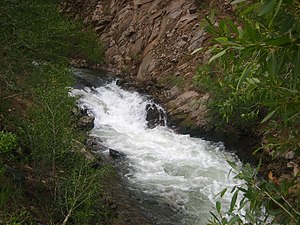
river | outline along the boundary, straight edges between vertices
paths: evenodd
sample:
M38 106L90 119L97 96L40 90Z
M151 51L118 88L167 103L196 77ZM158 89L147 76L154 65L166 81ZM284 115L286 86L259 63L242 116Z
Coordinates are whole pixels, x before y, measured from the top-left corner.
M124 153L125 157L121 159L122 163L121 175L129 184L129 188L136 190L161 201L170 206L175 212L180 214L177 224L196 225L205 225L210 217L209 211L214 211L215 202L220 199L216 195L226 187L233 187L237 183L230 174L230 167L226 160L240 162L235 155L226 151L222 143L216 143L176 133L166 125L159 125L151 129L147 125L147 110L152 105L161 108L148 96L132 91L128 91L117 85L116 81L110 80L101 83L101 86L75 88L72 92L75 96L80 96L78 103L82 108L87 108L89 112L95 116L94 127L91 132L91 136L99 137L108 148ZM222 200L223 206L229 205L231 196L226 194ZM101 153L109 156L108 150ZM157 211L164 210L157 207Z

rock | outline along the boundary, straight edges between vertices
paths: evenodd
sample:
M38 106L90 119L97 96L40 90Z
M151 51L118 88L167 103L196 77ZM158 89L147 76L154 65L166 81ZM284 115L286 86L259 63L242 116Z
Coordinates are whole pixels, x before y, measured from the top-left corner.
M189 13L192 14L196 13L197 11L197 6L193 6L189 9Z
M164 126L165 124L165 114L162 109L160 109L155 105L157 104L148 104L146 107L147 114L146 119L147 123L147 127L151 129L159 125Z
M114 159L118 159L122 158L126 156L124 153L111 149L109 149L109 153L112 158Z
M286 159L293 159L295 156L295 152L294 151L290 151L286 153L285 156Z
M102 140L100 138L96 137L90 137L86 140L85 144L88 148L96 151L97 149L97 151L102 150L106 150L107 148L102 144Z
M176 47L179 48L181 48L187 44L187 42L183 40L181 40L177 43Z
M94 127L94 123L95 117L91 115L86 115L88 116L84 116L79 119L77 124L78 128L82 129L83 130L90 130Z
M84 156L87 161L91 164L94 165L96 162L97 164L97 159L88 151L86 147L84 147L80 149L80 151Z
M81 114L80 109L78 106L76 106L72 108L71 113L73 116L77 118L80 117Z
M196 126L206 129L206 126L210 123L210 119L208 116L208 110L206 105L207 99L208 101L209 96L208 94L201 96L195 91L187 91L176 98L168 102L165 106L169 112L170 120L176 121L176 123L183 127Z
M166 110L171 113L174 119L178 114L180 121L185 120L185 123L204 124L206 110L202 96L191 90L192 77L195 73L198 64L205 61L208 56L203 53L195 54L191 57L190 53L207 43L205 41L209 37L199 21L203 16L203 10L197 7L193 0L175 0L171 1L159 0L138 0L130 1L100 0L96 1L92 0L77 0L71 1L63 0L64 5L63 9L65 12L74 16L85 18L85 22L98 30L99 37L104 44L107 69L112 71L116 74L127 78L129 77L138 82L143 91L148 91L160 99L175 100L166 104L172 106ZM143 83L152 80L160 81L161 86L172 88L174 84L170 82L170 77L179 72L178 77L183 79L182 85L179 90L168 90L162 91L153 89L143 85ZM149 127L154 127L158 120L147 116L152 122L147 123ZM155 111L150 113L157 114L159 112ZM201 104L195 103L199 100ZM192 74L186 77L184 76L188 74ZM190 110L195 110L194 114Z
M84 108L81 108L80 110L81 116L88 116L88 109Z

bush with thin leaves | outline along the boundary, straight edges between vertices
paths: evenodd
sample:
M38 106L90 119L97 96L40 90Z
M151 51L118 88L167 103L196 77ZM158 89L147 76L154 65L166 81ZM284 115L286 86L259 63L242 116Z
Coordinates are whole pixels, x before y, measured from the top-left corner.
M300 2L295 0L233 0L231 4L238 4L236 12L233 18L217 19L212 13L203 23L207 32L211 35L212 45L198 49L194 52L204 51L212 56L206 65L199 67L195 82L201 87L208 85L206 89L210 91L213 97L210 106L222 120L221 124L248 132L251 130L264 132L262 146L255 151L261 150L274 157L282 157L288 152L292 152L295 159L300 156L299 144L300 136L299 128L300 124L300 22ZM237 186L231 190L233 194L231 205L228 211L222 211L221 202L216 204L217 213L213 214L210 224L300 224L299 172L295 172L287 178L276 180L269 172L269 181L257 177L258 169L252 169L248 164L240 171L236 171L237 177L245 182L245 186ZM236 196L242 196L240 202Z
M297 189L297 176L283 182L279 186L271 180L268 181L258 177L258 173L261 164L254 168L248 164L244 165L241 170L234 162L229 162L235 174L235 178L244 181L242 185L235 186L230 190L233 196L231 200L230 208L224 212L220 202L216 202L216 213L211 212L212 217L208 224L209 225L240 225L247 224L252 225L275 224L280 224L297 225L300 221L300 197L296 192L292 201L290 192ZM221 198L226 192L230 191L228 189L224 189L220 194Z
M212 37L212 45L195 51L206 51L212 55L208 62L207 69L200 66L196 78L196 83L203 83L212 85L213 107L223 119L224 123L228 123L246 130L259 126L263 126L267 145L262 148L268 151L275 157L279 156L289 151L293 151L300 156L298 143L300 138L299 128L300 124L300 22L300 1L267 0L257 1L236 0L232 4L239 3L235 19L228 18L219 20L212 17L206 18L204 24L207 31Z

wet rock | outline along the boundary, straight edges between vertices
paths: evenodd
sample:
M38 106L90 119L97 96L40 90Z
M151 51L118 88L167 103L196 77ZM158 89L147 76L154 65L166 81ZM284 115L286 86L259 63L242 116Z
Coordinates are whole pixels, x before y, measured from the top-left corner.
M207 109L205 105L206 100L203 97L204 93L197 93L193 90L191 85L197 65L202 62L205 63L208 57L203 54L195 54L190 57L190 53L206 44L208 35L199 22L206 12L206 9L198 8L194 0L178 0L168 1L160 0L108 1L101 0L97 1L89 0L84 1L78 0L71 1L63 0L64 4L63 11L70 13L79 17L86 18L86 22L95 27L99 27L99 37L104 44L105 48L105 54L107 61L107 69L127 79L129 77L138 82L143 92L147 91L165 102L169 101L166 105L167 110L173 119L177 119L185 124L193 124L203 126L207 125ZM151 80L161 81L159 84L169 89L173 87L172 78L178 72L184 81L178 90L161 91L143 84ZM153 114L152 118L148 115L148 127L154 127L159 122L157 109L150 109L149 114Z
M89 115L81 117L78 121L78 125L77 123L78 128L82 129L83 130L90 130L94 127L94 123L95 117L91 115Z
M112 158L114 159L118 159L122 158L126 156L124 153L111 149L109 149L109 153Z
M164 126L165 124L165 114L162 109L160 109L155 105L157 104L150 104L146 106L147 115L146 118L147 123L147 127L151 129L159 125Z
M106 146L102 144L102 140L100 138L96 137L90 137L86 140L85 144L87 147L88 148L94 151L103 151L107 150L107 147Z

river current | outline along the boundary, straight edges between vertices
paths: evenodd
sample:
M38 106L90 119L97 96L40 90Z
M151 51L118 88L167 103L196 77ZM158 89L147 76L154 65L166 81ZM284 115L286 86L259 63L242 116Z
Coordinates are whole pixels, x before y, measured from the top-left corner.
M147 125L147 105L155 104L149 97L135 92L122 89L114 80L99 87L87 87L80 89L73 89L72 94L79 96L78 104L95 116L95 125L91 132L91 136L99 137L107 147L125 154L125 167L122 171L123 178L127 180L130 186L141 192L165 202L182 215L178 220L178 224L191 224L205 225L210 217L209 211L214 211L214 206L216 201L222 201L223 207L230 204L230 195L226 195L220 200L217 195L226 187L231 187L235 185L235 181L230 173L230 167L226 160L230 160L239 163L237 158L233 154L226 152L222 143L209 142L198 138L193 138L188 135L178 134L167 126L160 125L150 129ZM108 149L103 154L109 155Z

